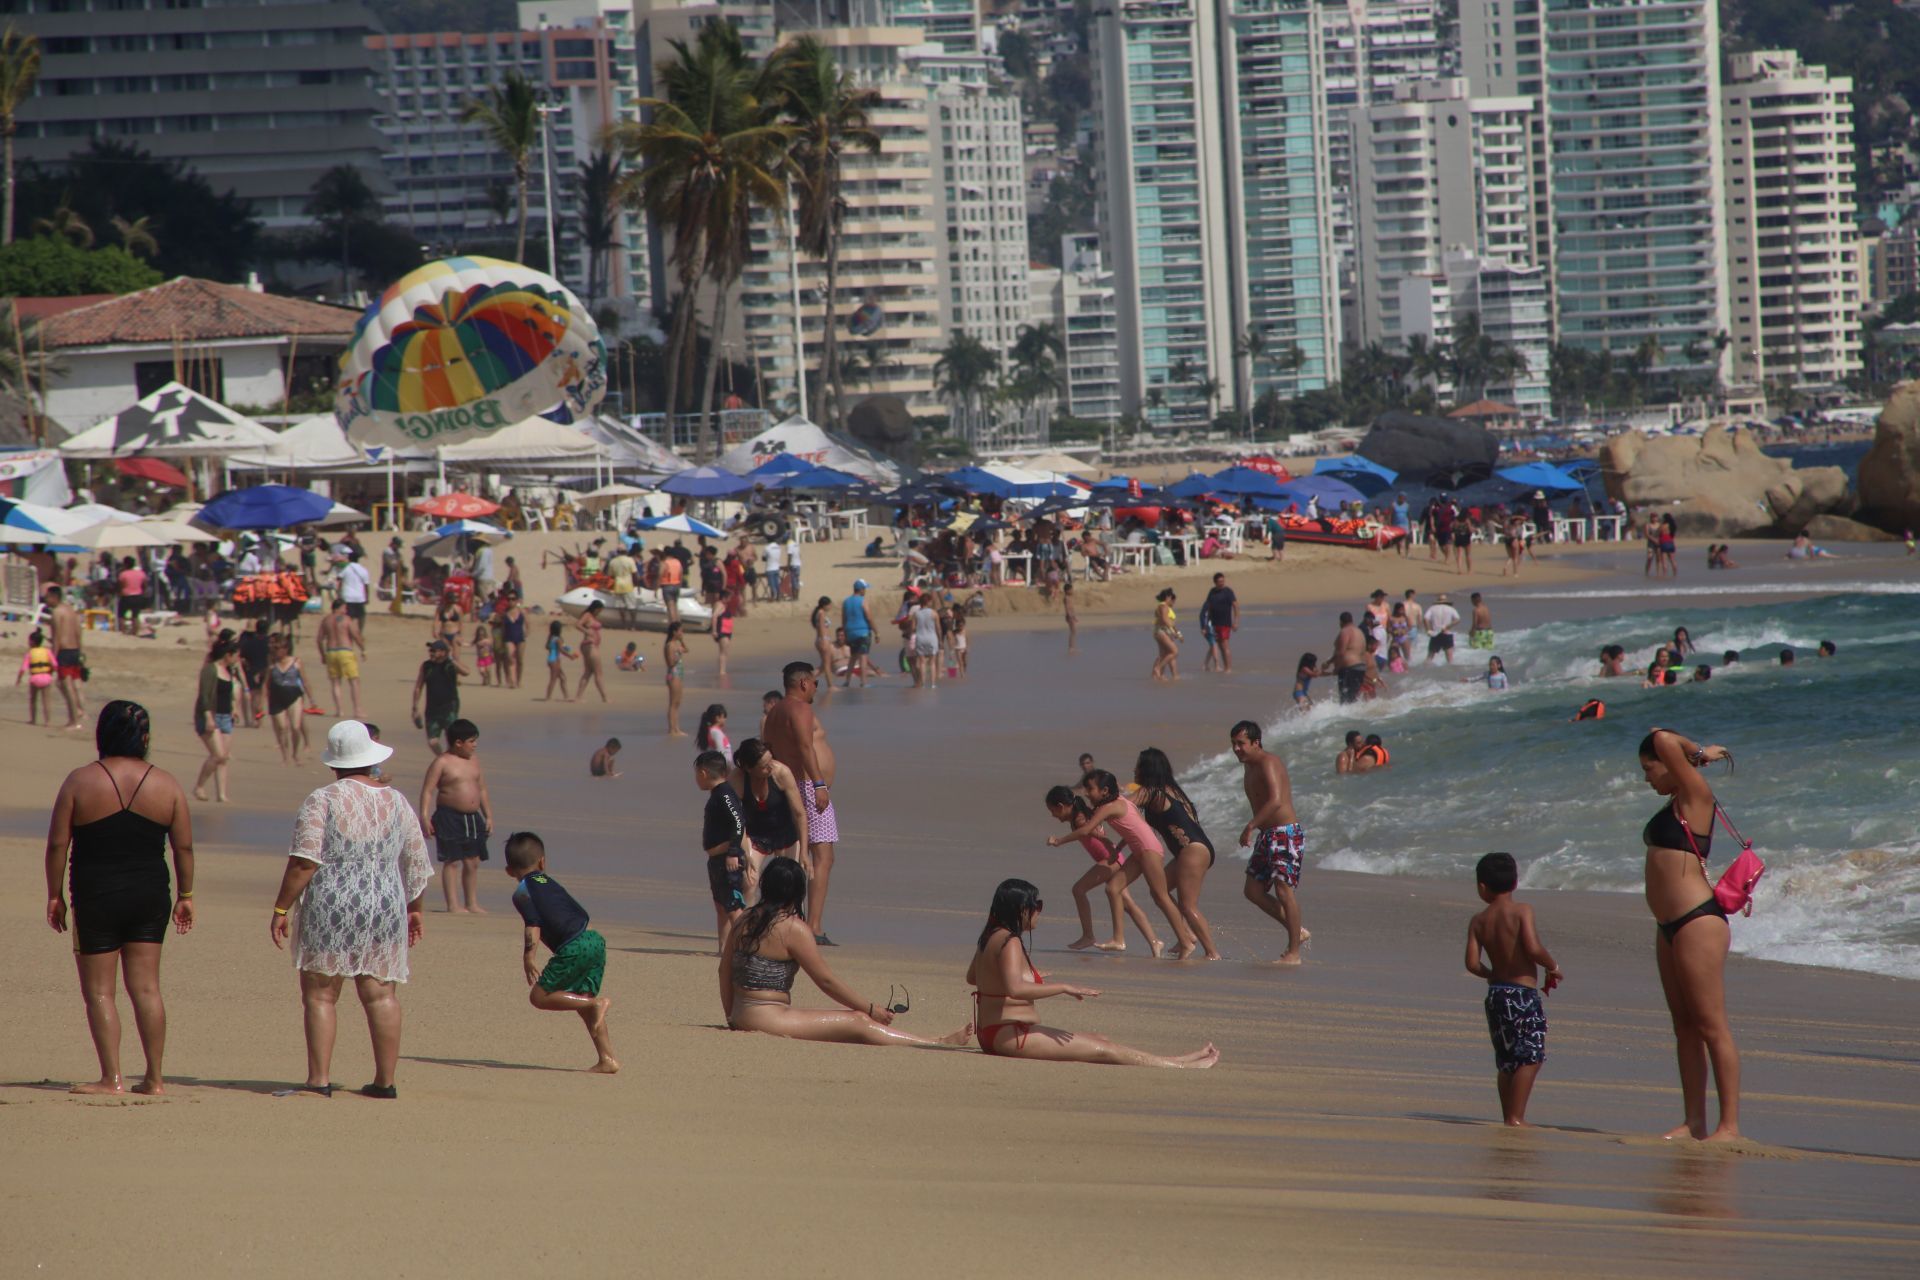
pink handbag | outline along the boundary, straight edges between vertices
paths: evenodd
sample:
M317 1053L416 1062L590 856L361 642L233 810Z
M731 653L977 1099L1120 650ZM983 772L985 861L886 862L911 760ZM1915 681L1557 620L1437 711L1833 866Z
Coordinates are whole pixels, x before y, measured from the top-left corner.
M1737 913L1750 917L1752 912L1752 895L1767 868L1765 862L1754 852L1751 841L1742 836L1721 807L1715 802L1715 818L1742 843L1741 851L1722 875L1713 890L1716 901L1730 916ZM1700 852L1689 825L1676 806L1674 815L1687 835L1690 846L1705 870L1707 859Z

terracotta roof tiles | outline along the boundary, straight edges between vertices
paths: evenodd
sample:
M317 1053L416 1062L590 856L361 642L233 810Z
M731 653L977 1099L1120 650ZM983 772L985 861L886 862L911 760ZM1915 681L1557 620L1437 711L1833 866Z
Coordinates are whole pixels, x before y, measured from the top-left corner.
M350 338L360 315L352 309L255 292L244 287L179 276L156 286L50 316L40 326L46 348L55 349L119 344L188 343L256 337L278 338L297 333L304 337Z

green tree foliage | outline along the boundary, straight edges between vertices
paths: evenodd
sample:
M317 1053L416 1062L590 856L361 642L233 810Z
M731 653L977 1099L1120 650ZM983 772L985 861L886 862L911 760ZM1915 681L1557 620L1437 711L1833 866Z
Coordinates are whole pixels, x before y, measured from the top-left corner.
M41 235L0 247L0 297L37 297L91 294L125 294L160 283L165 277L117 245L96 249L84 249L63 238Z
M1016 79L1029 79L1036 71L1036 61L1031 38L1020 31L1004 31L999 35L998 50L1008 75Z
M177 160L158 160L139 148L119 141L95 138L86 149L53 166L23 165L19 178L17 219L21 227L31 227L37 219L53 219L64 205L98 234L116 226L116 218L130 225L139 222L157 244L151 263L165 277L186 275L225 281L241 280L255 254L260 228L245 202L230 192L218 193L206 179Z
M542 121L539 109L539 90L516 70L509 70L500 82L466 104L460 117L463 122L478 124L490 143L509 161L513 172L517 206L517 223L515 261L525 261L529 192L531 158L540 143Z

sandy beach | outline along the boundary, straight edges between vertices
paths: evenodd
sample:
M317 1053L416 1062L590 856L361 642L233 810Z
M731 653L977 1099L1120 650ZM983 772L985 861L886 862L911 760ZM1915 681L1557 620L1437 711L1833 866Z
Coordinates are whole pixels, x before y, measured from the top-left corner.
M912 990L905 1028L939 1035L970 1016L963 974L994 883L1016 873L1039 883L1049 907L1033 957L1042 971L1102 989L1099 1001L1047 1001L1045 1020L1168 1053L1219 1044L1216 1070L1165 1072L1007 1062L970 1051L897 1051L796 1043L722 1030L688 744L664 739L659 676L608 673L610 704L541 705L542 666L519 693L465 687L501 830L539 830L558 875L607 934L617 1078L582 1075L593 1056L576 1020L529 1008L499 849L483 873L484 918L432 913L413 961L397 1102L269 1096L301 1079L303 1052L295 977L265 927L298 800L330 774L280 766L269 730L237 735L233 805L196 807L199 927L166 945L170 1093L164 1100L72 1098L64 1088L94 1071L67 942L44 927L42 852L47 803L63 774L92 757L91 735L28 727L18 692L0 713L0 903L17 926L0 938L0 1134L0 1275L240 1275L328 1265L423 1277L554 1268L597 1273L995 1276L1026 1266L1066 1275L1319 1275L1767 1276L1911 1274L1920 1219L1920 984L1868 974L1733 958L1728 996L1745 1061L1745 1141L1732 1151L1658 1142L1680 1107L1645 907L1636 894L1527 893L1569 978L1547 1005L1554 1027L1526 1133L1499 1127L1479 984L1460 968L1473 884L1306 869L1300 893L1315 937L1301 970L1276 970L1277 931L1239 897L1240 865L1223 855L1204 897L1226 960L1207 965L1067 952L1078 849L1048 850L1039 796L1086 749L1116 770L1151 741L1180 766L1224 749L1227 724L1278 714L1301 649L1325 650L1337 612L1375 588L1489 592L1503 626L1597 608L1590 600L1524 600L1493 564L1467 578L1398 556L1290 547L1285 565L1226 563L1246 613L1231 679L1203 678L1191 643L1178 686L1149 686L1148 600L1167 584L1194 610L1214 565L1082 590L1080 653L1032 593L1016 593L977 625L972 679L916 694L897 676L822 705L840 762L843 845L833 884L830 964L859 991ZM203 752L188 730L199 627L94 643L89 700L135 696L154 712L156 762L189 782ZM755 606L741 627L727 684L714 679L712 641L694 637L683 723L713 700L730 705L734 740L750 735L782 661L810 656L803 605ZM389 770L412 797L428 757L405 712L427 620L371 618L366 710L400 749ZM1750 577L1691 574L1682 583L1807 595L1850 581L1914 576L1891 552L1785 571L1768 543L1752 543ZM1633 592L1640 572L1632 546L1557 552L1528 567L1518 591ZM866 575L890 618L899 569L832 542L807 549L807 602ZM346 1000L334 1079L352 1088L372 1077L363 1022ZM586 755L610 734L623 738L622 780L589 781ZM510 543L542 601L537 537ZM1326 787L1323 762L1298 761L1295 788ZM1524 833L1496 832L1486 847L1526 848ZM795 1002L826 1004L803 978ZM317 676L308 621L300 654ZM129 1024L124 1065L141 1061Z

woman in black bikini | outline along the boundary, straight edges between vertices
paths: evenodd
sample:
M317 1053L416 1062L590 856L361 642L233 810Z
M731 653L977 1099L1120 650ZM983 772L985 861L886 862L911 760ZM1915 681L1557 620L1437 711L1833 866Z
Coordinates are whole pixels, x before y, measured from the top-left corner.
M778 761L760 738L743 739L735 751L735 763L729 779L741 799L746 815L745 828L750 841L747 898L750 903L755 900L757 879L769 859L780 856L795 857L806 850L801 838L807 827L801 788L789 769Z
M501 619L501 673L507 688L518 689L521 683L527 630L526 615L521 606L517 595L503 593L506 597L506 606Z
M976 1037L983 1052L994 1056L1119 1065L1207 1068L1218 1062L1219 1051L1210 1043L1191 1054L1166 1058L1122 1045L1092 1033L1074 1033L1040 1025L1034 1005L1040 999L1063 994L1081 1000L1099 996L1098 990L1046 980L1033 968L1021 935L1034 929L1043 907L1035 885L1020 879L1007 879L996 888L989 915L965 978L976 990Z
M1134 780L1140 789L1135 798L1138 806L1174 858L1166 869L1170 892L1206 959L1221 959L1212 939L1209 925L1198 906L1205 877L1215 861L1215 850L1198 819L1195 807L1176 780L1168 756L1158 748L1146 748L1137 758ZM1192 946L1175 954L1178 959L1189 958Z
M146 1062L146 1076L130 1090L142 1094L164 1093L165 1012L159 988L161 948L169 923L182 935L192 930L194 862L190 817L183 791L174 776L147 763L150 729L148 714L139 704L117 699L103 707L95 724L98 760L68 774L55 799L46 849L47 921L54 932L68 931L67 877L70 851L73 943L89 1026L99 1060L100 1079L72 1087L80 1094L122 1094L116 974L123 972ZM164 848L171 842L178 898L170 888Z
M1716 797L1700 770L1705 763L1732 758L1723 746L1696 744L1672 730L1655 729L1640 745L1640 762L1649 787L1670 800L1645 825L1647 902L1658 925L1656 954L1662 986L1674 1025L1686 1120L1663 1136L1720 1141L1738 1137L1740 1061L1725 1011L1724 970L1731 937L1726 912L1719 904L1704 870L1716 816ZM1708 1129L1705 1094L1709 1070L1717 1084L1721 1111L1718 1128Z
M721 1002L729 1028L810 1041L880 1045L961 1045L972 1035L971 1024L937 1042L892 1028L894 1010L863 999L828 969L804 915L808 882L797 861L778 857L768 864L762 882L760 902L746 911L729 931L721 953L719 972ZM845 1008L830 1010L793 1009L790 994L795 972L803 969L818 988Z

